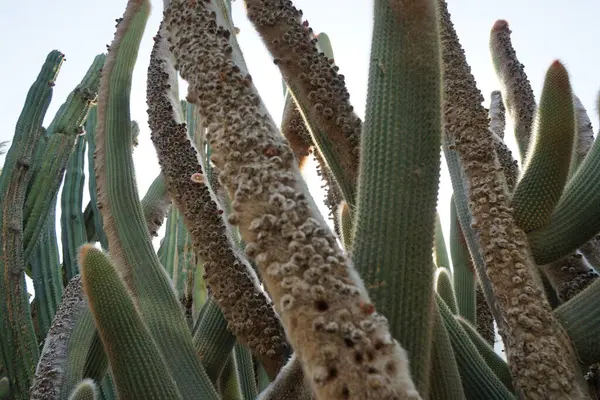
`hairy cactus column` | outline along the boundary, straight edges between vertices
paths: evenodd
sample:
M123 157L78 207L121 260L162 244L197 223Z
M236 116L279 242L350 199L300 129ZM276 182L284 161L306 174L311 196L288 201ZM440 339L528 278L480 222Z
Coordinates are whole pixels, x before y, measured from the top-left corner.
M189 229L198 258L204 260L205 280L225 317L232 332L258 355L273 379L284 364L289 349L285 340L285 334L269 301L262 290L251 266L233 249L232 234L226 227L222 218L223 211L213 199L195 151L188 137L186 125L182 121L177 90L177 75L167 43L163 36L165 32L161 29L156 36L148 73L147 101L149 108L149 124L152 131L152 138L168 188Z
M502 319L500 324L508 360L516 389L524 399L558 399L587 398L576 377L579 373L573 349L564 330L553 316L548 302L533 276L534 265L524 232L517 227L512 212L507 203L506 183L495 155L486 112L480 101L481 95L470 72L463 50L456 35L444 0L439 0L440 7L442 50L444 65L444 100L446 133L452 136L463 167L469 195L469 207L473 217L473 227L479 235L479 242Z
M273 299L286 331L318 399L387 400L402 398L419 398L410 377L405 353L390 334L385 318L376 313L365 288L351 263L337 245L335 238L311 201L293 155L264 106L249 77L233 62L231 34L216 17L219 7L213 2L172 1L165 14L165 24L182 77L188 81L188 100L194 102L208 126L208 139L213 153L211 158L220 172L219 178L232 200L231 222L239 225L242 238L247 244L245 251L258 265L264 283Z
M435 2L428 0L409 1L395 0L376 0L366 113L361 152L358 196L352 257L374 300L375 304L390 321L391 333L407 349L415 382L422 395L427 396L433 326L433 265L432 254L440 164L441 126L441 73Z

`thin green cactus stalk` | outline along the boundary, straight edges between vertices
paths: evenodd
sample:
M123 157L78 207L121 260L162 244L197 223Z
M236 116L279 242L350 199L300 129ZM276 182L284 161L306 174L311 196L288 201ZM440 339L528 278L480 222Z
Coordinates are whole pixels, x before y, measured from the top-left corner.
M4 377L0 378L0 399L3 400L9 400L10 390L10 385L8 377Z
M55 212L56 204L55 200L50 209L45 226L44 231L37 244L29 264L31 267L31 278L33 282L33 289L35 293L34 302L36 309L35 317L37 337L39 342L43 341L52 323L57 309L61 301L61 297L63 292L63 276L59 256L58 242L56 236L56 216Z
M560 61L554 61L547 71L536 117L535 130L528 155L524 165L523 172L515 189L511 203L516 224L527 233L542 227L547 223L562 193L568 177L575 140L575 117L573 103L573 97L568 72Z
M110 375L106 375L100 384L101 398L103 400L118 400L115 388L114 383Z
M446 304L450 309L454 315L458 315L459 313L457 301L454 290L453 286L452 275L447 268L436 268L433 279L434 283L434 287L437 294L443 299Z
M30 394L30 400L61 399L62 389L70 389L63 386L66 371L69 366L68 362L73 355L69 352L69 345L73 336L69 333L74 332L76 324L87 308L86 302L83 295L80 276L75 276L65 288L61 303L57 310L55 320L47 335L35 373L35 377ZM85 348L84 343L80 343L81 348Z
M600 296L600 279L596 281L576 296L559 307L554 312L556 317L567 331L572 342L577 352L578 360L584 365L589 365L600 361L600 333L598 327L600 327L600 309L598 306L598 296Z
M208 140L212 152L211 159L220 172L219 179L231 198L232 210L229 221L239 226L246 253L256 264L285 328L292 347L297 349L305 372L319 399L387 399L395 397L419 398L410 378L405 352L391 337L386 321L375 310L352 264L340 249L315 205L301 176L293 155L264 106L236 52L231 53L232 37L230 32L215 21L219 9L211 3L176 0L171 2L165 13L165 22L181 76L188 82L188 101L193 101L208 127ZM299 12L287 3L279 19L299 20ZM366 364L382 366L373 373L367 373ZM247 4L249 14L258 12L257 6ZM354 351L347 352L348 338L353 343ZM239 95L233 99L226 90L235 90ZM354 355L360 353L364 361L358 364ZM370 362L365 356L366 350L374 357ZM219 85L214 85L214 78L222 79ZM358 342L363 337L368 346ZM352 328L346 333L343 325Z
M149 122L152 132L152 140L155 145L167 186L189 229L197 258L204 261L205 281L223 312L230 328L237 338L256 352L273 378L284 363L288 350L283 329L251 266L233 247L232 234L222 217L224 204L220 204L210 190L211 185L198 162L197 154L190 143L185 124L181 123L181 116L176 88L176 74L166 40L161 36L165 33L162 27L157 35L148 72L148 80L154 84L148 87L147 98L149 109Z
M68 400L98 400L99 395L98 390L94 381L90 379L87 379L80 382L75 388L70 396Z
M93 220L93 225L95 229L95 238L101 245L104 250L108 250L108 241L103 226L102 215L98 207L97 187L95 171L95 164L96 138L97 112L97 107L93 107L90 111L87 118L85 126L86 135L88 143L88 166L89 170L88 177L89 184L88 185L90 197L90 203Z
M346 201L352 206L355 204L361 124L360 120L353 111L345 85L343 75L336 73L339 69L330 62L328 56L321 56L317 50L315 38L307 21L301 22L301 14L292 18L283 18L279 17L292 5L272 0L265 2L254 0L245 0L248 17L263 40L263 42L274 58L274 62L279 68L294 100L302 115L313 140L335 178ZM303 34L297 35L281 36L293 30Z
M155 237L158 236L158 231L162 225L166 217L171 205L171 201L163 175L159 174L154 180L148 189L145 196L141 200L141 204L144 214L144 218L148 227L150 234Z
M454 194L451 199L450 222L450 246L453 270L452 276L458 308L458 314L461 315L471 322L476 322L476 302L475 298L476 276L464 236L457 215Z
M84 183L85 179L84 166L86 143L86 136L82 135L77 138L74 151L71 154L67 164L61 198L61 225L63 264L67 281L78 274L77 255L77 251L80 246L85 243L87 239L83 219L82 207Z
M149 1L130 0L112 42L103 70L97 105L96 150L95 170L99 204L103 217L104 228L107 234L111 258L122 274L140 312L162 354L182 396L187 399L203 396L207 399L215 399L217 395L193 348L191 335L176 295L164 269L160 264L151 242L149 231L144 219L136 186L131 149L130 95L132 75L139 48L150 10Z
M74 149L78 136L84 133L83 127L89 111L93 106L96 100L101 70L105 60L105 55L101 54L96 56L81 82L70 94L65 102L48 127L48 135L47 142L39 170L33 181L24 206L24 228L23 232L24 254L27 260L33 251L44 226L44 222L59 190L70 156Z
M440 313L438 311L435 315L433 340L432 361L432 368L430 374L430 398L437 400L447 400L466 399L459 370L449 336Z
M509 115L513 121L515 131L514 132L522 160L526 159L530 144L536 104L532 88L522 65L518 60L510 38L510 30L507 22L503 20L497 20L490 33L490 49L496 73L503 87L502 89L504 102Z
M312 400L314 399L310 384L305 379L300 360L294 353L275 379L266 389L262 390L257 400L281 400L285 399L304 400Z
M96 380L100 380L107 373L109 366L107 356L99 334L97 330L92 333L91 338L85 338L90 341L87 349L87 353L83 370L84 377L89 377Z
M254 400L257 398L258 394L252 357L251 353L248 348L236 341L232 355L233 357L235 368L237 372L238 381L241 389L242 398L246 400Z
M435 3L431 1L399 2L376 1L372 47L370 68L364 134L361 146L361 160L352 257L376 305L389 320L393 336L407 349L411 363L411 373L422 396L427 397L427 393L433 326L433 263L432 254L440 164L441 123L440 116L441 92L441 77Z
M30 310L24 275L26 267L26 260L23 253L23 208L25 201L25 193L31 178L31 167L38 139L44 134L42 123L51 99L55 81L65 56L57 51L52 51L48 55L36 80L28 92L23 110L17 122L12 144L6 156L0 181L0 208L1 243L0 250L0 285L3 289L0 304L0 325L2 353L2 365L6 368L11 389L11 395L15 400L26 399L38 356L38 350Z
M495 352L493 347L479 334L474 326L467 320L459 316L455 316L455 318L460 324L477 349L479 353L483 358L490 368L496 375L500 381L504 384L509 391L513 392L514 390L510 373L507 363Z
M214 297L209 297L203 308L204 310L198 326L193 335L193 341L194 347L208 375L213 383L217 383L219 377L225 366L227 358L233 349L235 344L236 338L228 329L226 320Z
M225 367L222 373L219 377L219 390L221 393L221 397L225 400L244 400L238 378L237 372L232 354L226 359L227 361Z
M439 213L436 212L435 219L434 242L434 247L435 263L438 268L445 268L449 269L451 267L446 246L443 230L440 218Z
M542 228L528 234L529 241L535 261L541 265L555 261L569 254L596 236L600 230L600 219L598 215L598 204L600 204L600 182L597 178L600 174L600 141L596 140L576 172L566 185L561 197L556 206L548 223Z
M574 297L597 279L599 275L589 264L580 252L575 252L568 256L542 267L542 269L549 280L552 286L555 290L561 302L567 301Z
M495 399L515 399L515 397L490 368L464 330L441 298L437 295L437 305L454 351L456 360L461 377L465 394L466 400Z
M506 120L506 109L503 102L502 92L498 90L491 92L490 99L490 105L488 113L490 120L490 128L499 138L503 139L505 134Z
M472 226L478 234L478 240L484 259L488 277L491 282L500 313L499 324L516 390L525 398L585 398L584 390L576 378L579 372L574 353L566 333L551 313L551 309L534 274L535 265L532 259L525 234L516 224L508 204L506 183L493 148L487 113L481 104L481 95L471 74L462 48L452 25L445 0L439 0L440 7L442 52L444 63L444 108L453 112L445 112L445 127L453 140L463 171L469 197L469 207L472 218ZM526 357L523 348L537 353L539 357Z
M84 245L80 251L80 265L83 287L96 325L109 359L119 397L125 399L143 399L158 398L167 400L183 398L177 387L172 375L174 371L169 369L150 332L137 311L135 305L117 271L102 252L91 245Z

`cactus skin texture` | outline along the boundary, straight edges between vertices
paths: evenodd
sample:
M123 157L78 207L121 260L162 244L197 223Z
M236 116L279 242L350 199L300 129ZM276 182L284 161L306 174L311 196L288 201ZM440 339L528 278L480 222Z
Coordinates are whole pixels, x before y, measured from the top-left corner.
M0 285L2 296L0 303L0 332L2 332L2 365L7 369L12 395L15 400L27 399L29 386L38 356L38 350L30 312L24 276L26 261L23 251L23 210L26 189L31 178L31 167L37 141L45 133L41 125L52 96L54 83L65 56L57 51L52 51L48 55L36 80L28 92L23 110L17 122L14 138L7 154L0 180L0 191L3 195L0 199L1 244L0 249Z
M90 245L83 245L79 255L83 287L99 333L109 358L119 397L126 399L149 399L153 398L169 400L182 398L173 378L148 329L140 317L124 284L106 256L99 250Z
M73 391L68 400L98 400L99 394L96 385L92 379L86 379L78 384L76 388Z
M547 72L536 118L535 131L532 145L525 163L524 170L513 195L511 205L514 209L514 217L517 224L527 233L546 225L562 193L568 177L575 140L575 119L573 103L573 96L570 85L568 73L560 61L554 61Z
M292 347L297 348L306 374L319 399L390 399L396 397L419 398L409 374L405 352L392 338L382 317L376 313L363 285L350 262L336 244L335 239L316 209L301 178L293 154L270 118L248 76L239 64L232 64L230 33L221 26L213 27L218 10L212 3L172 1L165 12L165 23L181 76L189 82L187 100L194 103L208 126L208 141L213 152L211 159L220 172L219 179L230 195L233 211L229 216L229 221L238 225L247 255L256 262L265 286L273 299ZM273 4L247 4L247 13L266 18L271 14ZM299 11L287 2L282 9L281 20L299 21ZM202 69L211 70L224 79L216 88L211 77L201 73ZM240 94L233 100L227 93L228 88L236 90ZM305 32L299 22L292 34ZM354 352L346 352L348 340L353 343ZM374 367L371 374L366 373L365 362ZM373 357L372 362L363 357L367 350ZM357 364L355 352L361 353ZM225 118L227 125L220 125ZM223 116L218 110L227 112Z

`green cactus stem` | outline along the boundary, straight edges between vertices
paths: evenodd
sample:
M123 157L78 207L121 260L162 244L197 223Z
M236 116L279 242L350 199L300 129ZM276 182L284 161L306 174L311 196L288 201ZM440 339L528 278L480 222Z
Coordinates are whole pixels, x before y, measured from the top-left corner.
M112 42L102 74L97 106L96 151L95 169L99 206L108 240L111 258L119 269L127 286L133 295L133 299L162 354L182 396L187 399L201 397L214 400L217 395L195 352L188 326L171 283L154 250L137 191L131 149L130 93L133 70L138 54L139 47L150 11L150 3L146 0L130 0Z
M24 254L27 260L33 251L41 233L47 216L60 187L70 156L74 149L78 137L84 133L83 127L89 111L93 106L96 100L101 70L105 60L105 55L101 54L96 56L81 82L69 95L48 127L47 143L45 147L44 153L41 157L39 171L32 182L24 207L24 228L23 232L24 248Z
M271 0L266 2L255 0L246 0L247 15L263 40L263 42L274 58L274 62L279 68L294 100L302 115L313 140L335 178L346 201L351 205L355 204L356 187L358 176L358 161L361 126L361 122L354 112L349 100L349 94L346 88L343 75L337 73L339 68L331 63L328 57L320 54L316 46L316 41L307 21L302 22L301 13L291 18L280 17L291 5ZM289 35L292 30L302 34L296 35ZM287 31L289 39L282 37Z
M85 179L84 166L86 143L86 136L82 135L77 138L74 151L71 154L67 164L63 188L61 198L61 226L62 244L63 264L65 271L67 280L78 274L77 255L77 251L80 246L86 242L86 235L82 209L84 183Z
M479 334L474 326L465 319L459 316L455 316L455 318L460 324L477 349L479 353L483 358L491 369L510 392L514 391L511 375L507 364L494 350L493 346L490 345L488 341Z
M353 222L351 213L349 205L343 200L338 209L338 217L340 229L342 243L344 248L347 252L351 250L353 238Z
M430 374L430 378L431 389L430 398L437 400L447 400L466 399L459 370L449 336L440 313L436 311L434 325L432 360L432 368Z
M542 267L543 271L548 278L552 286L555 290L561 302L566 302L575 296L596 280L600 275L594 270L580 252L575 252L568 256Z
M207 138L212 152L211 160L220 172L219 179L230 196L233 209L228 220L239 227L248 257L255 262L284 326L290 343L297 350L305 373L319 399L383 399L396 397L419 398L411 380L405 351L392 339L386 320L378 314L352 264L345 256L315 205L301 176L293 154L263 104L236 51L230 51L234 44L231 32L217 22L216 16L221 11L213 3L173 0L166 11L164 20L181 76L188 82L188 101L194 102L208 127ZM285 2L279 20L298 20L300 12ZM273 4L247 4L248 13L265 12L272 16ZM366 365L389 366L367 371ZM233 99L229 90L235 90L238 95ZM222 78L219 85L214 84L215 77ZM371 362L366 356L367 351L374 357ZM353 351L348 351L348 343L352 343Z
M38 356L38 350L30 310L24 275L26 267L26 261L23 251L23 209L26 191L31 178L33 158L38 140L44 133L42 123L51 99L55 81L65 56L57 51L52 51L48 55L36 80L28 92L23 110L17 122L12 144L6 156L0 181L0 225L2 229L0 240L0 285L3 289L0 304L0 321L2 365L6 368L11 389L11 395L16 400L27 399Z
M568 178L575 139L575 119L572 94L568 72L560 61L554 61L546 73L544 85L536 118L535 133L531 141L531 146L520 178L512 198L511 206L514 210L514 217L518 226L527 232L543 227L549 220L555 207L559 200Z
M471 74L462 48L452 25L445 0L439 0L439 11L441 22L442 55L444 62L444 103L445 128L454 142L455 150L463 167L463 178L466 183L473 228L478 235L478 242L484 259L487 275L492 286L500 314L499 324L516 390L525 398L585 398L584 390L578 381L579 370L573 350L566 334L554 316L534 273L535 264L532 259L525 234L517 225L508 203L506 182L494 151L486 111L481 104L481 95ZM539 357L525 357L524 348L537 353Z
M240 388L243 399L250 400L255 400L258 394L251 351L243 345L239 343L236 343L232 354Z
M452 276L454 289L458 307L458 314L463 316L468 320L474 323L476 319L476 314L475 310L476 304L475 298L476 276L468 249L458 218L454 196L453 194L451 200L450 225L450 245L453 271Z
M158 236L158 231L166 217L171 205L171 201L163 175L159 174L154 180L148 189L145 196L141 199L141 205L150 234L155 237Z
M92 379L86 379L79 383L70 396L68 400L99 400L99 394L96 385Z
M283 366L288 349L283 329L252 268L246 260L234 250L231 239L233 235L223 220L223 206L211 193L210 186L199 163L197 155L189 141L186 127L182 120L176 88L176 74L166 40L161 36L165 33L162 27L157 35L148 72L148 81L153 83L148 86L147 99L149 110L149 124L152 131L152 140L157 152L167 187L189 230L197 258L204 261L204 279L224 314L230 328L237 338L256 352L272 377Z
M440 116L441 94L441 78L435 2L426 0L413 2L376 1L364 134L361 146L361 162L352 257L376 305L389 320L393 335L407 350L411 358L411 373L422 396L427 397L433 324L433 263L432 254L440 164L441 124Z
M7 400L9 399L10 391L10 385L8 377L4 377L0 378L0 400Z
M138 313L132 299L114 267L103 253L91 245L84 245L80 251L80 265L83 287L96 325L109 359L119 397L125 399L183 399L172 375L150 332Z
M515 131L514 132L522 160L525 160L529 149L536 105L533 91L522 64L518 60L511 42L509 24L503 20L497 20L490 33L490 49L496 73L503 87L502 89L504 102L509 115L513 121Z
M443 299L446 304L450 309L455 316L459 314L458 306L453 286L452 279L452 275L447 268L436 268L434 275L434 287L437 294Z
M435 263L438 268L450 268L450 263L447 250L441 222L440 218L439 213L436 212L435 219L434 242L434 249Z

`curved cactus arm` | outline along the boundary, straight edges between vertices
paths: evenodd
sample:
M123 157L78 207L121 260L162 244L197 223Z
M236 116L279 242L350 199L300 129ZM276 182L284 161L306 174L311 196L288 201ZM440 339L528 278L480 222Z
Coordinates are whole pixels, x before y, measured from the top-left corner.
M38 341L42 342L45 338L54 318L56 310L60 303L63 290L63 275L60 261L58 244L56 234L56 200L54 200L51 205L50 211L45 222L45 226L44 231L37 244L29 263L31 270L31 277L35 294L34 303L36 308L35 317L36 329Z
M357 207L354 218L354 239L351 254L375 304L389 320L393 336L406 348L411 357L411 373L422 396L427 397L433 323L433 250L440 163L441 123L441 78L435 2L430 0L409 2L376 0L364 133L361 145L361 158Z
M463 329L477 349L479 353L483 358L490 368L496 375L501 382L505 385L507 389L513 392L514 390L510 373L507 363L495 352L493 347L479 334L474 326L465 319L459 316L455 316L455 319L459 322Z
M515 398L508 389L490 368L464 330L441 298L437 295L437 308L440 315L446 328L452 345L463 384L464 391L467 400L493 399L511 400Z
M70 94L48 127L48 134L46 147L40 161L41 165L31 185L24 207L24 228L23 233L24 255L28 259L33 251L44 226L44 222L53 203L58 194L63 175L75 146L78 136L84 133L83 126L89 112L96 100L101 70L105 60L105 55L101 54L96 56L81 82Z
M573 97L568 72L560 61L554 61L547 71L536 117L535 131L520 179L512 196L511 206L514 210L514 218L518 226L526 232L533 231L542 227L548 222L565 186L571 166L571 159L575 142L575 117L573 103Z
M535 274L535 264L532 259L525 234L516 224L508 204L506 183L494 151L486 112L481 103L481 96L469 68L462 48L452 25L445 0L439 0L439 11L441 22L442 57L444 62L444 104L445 126L455 143L455 149L463 169L469 199L468 203L472 218L471 224L478 235L478 241L500 313L498 320L516 390L524 396L543 397L586 398L585 390L576 377L580 374L573 350L563 329L551 313L551 309ZM523 357L522 348L530 348L539 353L539 358Z
M305 379L300 361L295 352L280 372L274 381L270 383L268 387L259 394L257 400L278 400L283 399L306 400L312 400L314 399L310 384Z
M600 295L600 279L596 281L576 296L559 307L554 312L555 315L565 329L577 352L578 358L582 364L587 365L600 362L600 307L598 307L598 299Z
M38 357L38 351L28 299L25 281L26 258L23 252L23 209L26 191L31 179L31 168L38 140L44 133L42 123L51 99L55 80L65 56L57 51L52 51L48 55L36 80L28 92L23 110L17 122L12 144L6 156L0 181L0 225L1 229L0 264L0 286L1 290L0 313L0 321L2 365L6 368L13 398L17 400L28 398L28 391Z
M443 299L446 304L450 309L455 316L459 314L458 306L453 286L452 275L447 268L436 268L434 275L434 287L437 294Z
M430 372L431 391L430 398L437 400L447 400L464 399L466 398L463 387L462 381L450 339L442 318L438 311L435 315L433 340L432 361L432 368Z
M600 232L600 215L598 205L600 201L600 156L600 141L595 140L591 148L572 178L568 181L548 223L543 227L528 234L529 240L534 258L538 264L543 265L557 260L567 255L586 243Z
M65 176L61 199L61 226L62 244L63 264L65 271L67 280L78 274L77 255L78 248L87 241L82 210L83 193L85 177L84 168L84 164L86 144L86 136L82 135L77 138L74 151L70 155L65 172Z
M346 201L353 206L355 204L361 124L360 120L353 111L345 85L343 75L336 73L340 69L333 64L328 57L320 54L316 46L317 41L308 25L307 21L301 22L301 11L288 18L280 18L292 5L276 1L245 0L248 17L263 40L265 45L272 55L284 78L292 96L303 117L314 142L335 177ZM289 35L289 39L282 37L284 33L293 31L299 35Z
M185 124L181 123L176 85L177 76L162 26L156 38L148 72L148 81L154 84L148 87L147 98L149 109L149 124L152 131L152 140L157 151L166 184L189 229L197 258L204 261L205 281L223 312L234 335L241 341L255 351L273 378L283 364L288 350L284 331L270 302L261 288L257 277L249 263L234 250L232 240L233 234L224 222L222 206L214 195L198 161L197 155L190 143Z
M220 172L219 179L231 198L233 211L228 219L239 226L247 255L256 262L266 287L281 318L292 347L297 349L306 374L318 397L330 399L343 398L368 400L394 397L419 398L409 375L406 354L391 336L385 319L377 314L352 264L344 255L311 198L306 183L302 180L293 155L264 106L246 73L236 62L236 52L231 53L232 37L218 14L219 10L213 3L176 0L171 2L165 13L165 22L176 60L183 78L188 81L188 101L193 101L206 121L213 161ZM374 358L358 365L352 352L347 352L348 339L363 356L368 351ZM299 12L288 4L279 18L298 19ZM366 362L376 368L374 373L367 373ZM227 90L235 90L238 95L233 99ZM219 85L214 85L214 78L222 79Z
M99 394L98 390L94 381L90 379L86 379L79 383L75 388L70 396L68 400L99 400Z
M5 377L0 378L0 399L5 400L7 400L9 395L10 395L10 385L8 377L4 376Z
M141 200L141 205L146 222L151 236L158 236L158 231L162 225L171 206L171 201L163 174L159 174L153 181L145 195Z
M515 136L521 156L521 160L525 160L530 146L536 104L532 88L522 65L518 60L510 38L510 30L507 22L503 20L497 20L490 33L490 48L492 59L498 78L501 82L504 102L509 115L513 120Z
M458 307L458 314L463 316L468 320L474 323L476 319L476 300L475 298L476 276L468 249L458 218L454 196L453 194L451 200L450 225L450 245L453 269L452 275L454 290Z
M103 253L91 245L84 245L80 251L80 265L83 287L96 325L109 359L119 397L126 399L140 399L158 398L167 400L174 399L183 399L172 375L150 332L137 311L133 301L114 267Z
M95 169L98 195L104 226L108 239L111 258L124 277L124 281L132 293L137 306L155 341L161 351L183 397L214 399L217 395L194 350L188 326L171 283L156 255L143 214L136 185L131 149L130 96L132 75L140 44L150 11L150 3L146 0L129 0L122 21L117 26L115 37L111 45L102 74L97 106L96 151Z

